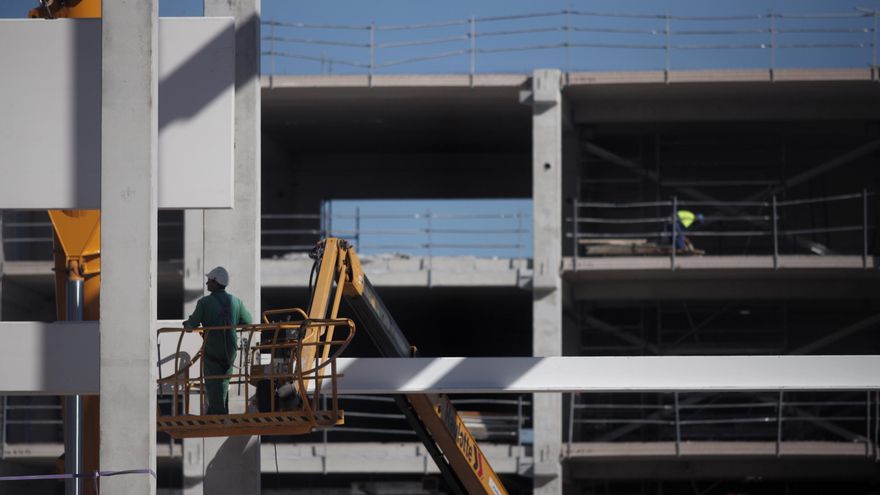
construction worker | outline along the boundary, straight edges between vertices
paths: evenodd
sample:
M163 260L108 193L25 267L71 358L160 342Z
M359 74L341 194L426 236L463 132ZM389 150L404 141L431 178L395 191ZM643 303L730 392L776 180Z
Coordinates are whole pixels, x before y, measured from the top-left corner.
M700 213L695 213L688 210L678 210L674 226L676 236L675 239L675 248L679 250L694 251L694 247L690 240L685 236L684 232L696 223L702 223L704 220L704 216Z
M200 326L206 327L227 326L232 327L224 330L203 331L202 335L204 342L203 371L205 376L230 375L233 371L233 365L237 352L237 335L233 325L252 323L252 317L240 299L226 292L225 288L229 283L229 274L224 267L218 266L206 274L207 279L206 286L211 295L200 298L192 315L182 323L184 327L190 329ZM205 380L207 403L207 414L228 414L228 387L230 379L226 378Z

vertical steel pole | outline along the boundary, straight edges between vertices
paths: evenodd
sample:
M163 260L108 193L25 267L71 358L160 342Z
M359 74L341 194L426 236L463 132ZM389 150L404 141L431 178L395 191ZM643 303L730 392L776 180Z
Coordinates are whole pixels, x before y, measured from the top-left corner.
M273 84L273 81L276 70L275 63L275 23L273 20L270 24L270 46L269 50L270 60L270 88Z
M522 445L522 427L524 422L523 419L523 399L521 394L517 401L517 445L520 446Z
M773 264L774 270L778 270L778 230L777 199L775 195L772 198L772 211L773 219L772 217L773 240Z
M370 42L370 60L369 67L368 86L371 87L373 86L373 81L375 62L375 22L371 23L369 28Z
M676 456L681 456L681 439L680 418L679 397L679 393L675 391L674 396L675 427L675 446Z
M427 238L428 260L428 288L432 287L433 256L433 247L432 224L432 217L431 212L429 209L426 213L427 230L426 228Z
M781 455L782 432L783 412L784 402L783 391L780 391L778 395L777 412L777 425L776 448L776 455L777 457Z
M872 452L873 447L871 439L871 391L866 391L866 433L865 437L866 447L866 457L870 457L872 455L873 451Z
M776 52L776 14L771 10L769 15L770 17L771 42L770 43L771 52L770 63L770 68L769 73L771 82L775 81Z
M672 202L672 229L671 238L672 242L671 247L671 269L675 271L676 265L676 254L677 234L678 222L677 197L673 195Z
M664 69L664 82L667 83L669 82L670 63L670 16L668 11L665 16L665 26L664 30L665 42L664 56L665 54Z
M578 246L579 238L579 218L578 213L579 207L578 202L578 198L574 198L573 201L573 269L575 272L578 270L579 244Z
M874 406L875 407L874 414L874 457L875 461L880 460L880 451L878 451L878 443L880 443L880 392L875 391Z
M862 201L863 211L863 246L862 253L863 269L867 269L868 245L868 194L867 189L863 189Z
M355 217L355 245L357 250L360 250L361 233L360 227L361 223L360 212L360 208L356 206Z
M78 395L65 396L65 473L70 474L83 473L83 409L82 396ZM84 300L83 295L84 280L76 274L72 273L68 280L66 291L66 321L82 321ZM81 495L83 491L83 477L65 480L65 495Z
M875 81L880 80L880 74L878 74L878 13L875 9L873 12L872 49L872 77Z
M475 15L470 17L470 67L469 66L470 74L470 86L474 87L475 72L476 42Z
M573 391L570 395L569 420L568 423L568 447L569 453L571 450L571 445L573 441L574 418L575 410L575 401L576 395Z

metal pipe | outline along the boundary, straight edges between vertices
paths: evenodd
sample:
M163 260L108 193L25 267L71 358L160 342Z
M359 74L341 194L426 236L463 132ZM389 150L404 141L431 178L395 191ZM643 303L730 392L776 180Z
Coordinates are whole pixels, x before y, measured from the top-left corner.
M777 205L777 200L775 194L772 198L772 217L773 239L773 264L774 270L778 270L778 228Z
M475 17L471 15L470 22L470 81L470 86L474 88L475 70L476 44L476 40Z
M863 189L862 197L863 215L862 229L863 233L863 248L862 253L863 269L867 269L868 245L868 194L867 189Z
M676 252L677 230L678 221L677 208L677 197L673 195L672 202L672 230L671 239L672 243L671 248L671 269L675 271Z
M376 32L375 22L371 23L369 28L370 44L370 57L369 72L368 83L369 87L373 87L373 79L375 63L375 30Z
M570 453L573 438L574 419L575 407L575 399L576 395L573 391L570 395L569 413L568 438L568 448Z
M83 473L83 409L82 396L78 395L65 396L66 413L65 418L65 473L70 474ZM83 297L84 281L72 268L68 279L66 295L66 321L82 321L83 317L84 295ZM83 478L73 478L65 481L65 495L82 495L83 491Z
M771 51L770 68L769 73L771 82L775 82L775 75L774 73L776 62L776 14L772 10L769 15L770 19L771 27L770 29L771 35L770 47Z
M573 256L573 269L576 273L578 269L578 237L579 233L578 222L579 224L578 212L579 208L578 199L577 197L573 199L573 248L574 249Z
M675 391L674 396L675 427L675 446L676 456L681 456L681 431L679 400L679 393Z
M776 449L776 455L778 458L781 454L782 430L783 412L784 397L783 396L784 392L780 391L778 396L777 411L777 426Z

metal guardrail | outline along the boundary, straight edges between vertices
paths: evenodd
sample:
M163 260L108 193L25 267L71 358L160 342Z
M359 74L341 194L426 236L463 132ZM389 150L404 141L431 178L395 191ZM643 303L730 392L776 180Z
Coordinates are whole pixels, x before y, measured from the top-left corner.
M319 430L323 443L338 441L358 441L353 439L366 436L374 437L379 441L398 441L402 438L417 438L415 434L406 422L404 415L400 413L391 397L363 395L340 395L339 399L345 411L346 425ZM458 399L452 401L465 423L477 439L497 443L523 444L525 437L523 433L524 427L531 423L530 407L531 402L526 395L510 399Z
M762 440L775 442L777 456L782 453L782 445L787 441L828 441L834 439L843 442L866 444L865 454L880 461L880 392L873 390L841 394L789 391L738 393L687 393L643 394L637 398L631 394L624 400L616 401L611 397L594 394L569 394L568 444L579 442L616 441L634 437L643 442L660 441L675 441L676 455L681 453L681 444L690 441L751 441Z
M524 212L455 214L430 212L380 213L362 213L359 207L352 213L334 213L326 206L321 214L263 214L262 250L269 253L308 252L321 237L338 237L351 241L359 253L394 252L412 255L424 255L430 258L435 257L438 250L451 251L461 255L474 254L486 256L502 250L515 252L519 258L531 257L526 237L531 235L530 216ZM284 242L280 239L293 239L299 242ZM473 222L481 222L481 226L475 226Z
M667 72L679 68L673 60L680 55L697 52L719 54L743 52L751 56L745 65L773 70L785 66L791 52L808 53L823 49L849 53L856 62L855 66L877 68L878 61L878 12L870 10L812 14L765 12L748 15L706 16L602 12L566 9L553 11L500 16L472 16L466 19L394 25L372 24L325 24L271 20L263 21L263 70L270 75L285 73L277 63L287 59L319 63L316 71L307 69L301 73L332 73L338 66L349 72L367 74L371 85L373 76L422 63L451 59L472 77L480 70L495 70L500 55L527 52L556 52L564 62L564 71L595 70L595 57L578 57L588 49L614 53L649 54L641 65ZM534 63L547 63L545 54ZM744 61L726 65L741 68Z
M529 238L531 234L530 214L524 212L455 214L430 212L362 213L358 207L353 213L334 213L327 207L321 213L310 214L294 213L271 213L262 215L262 251L265 256L276 256L294 252L309 252L319 239L330 236L348 239L361 253L394 252L411 255L424 255L431 259L439 250L464 255L491 256L500 251L515 253L517 258L531 257ZM0 233L6 261L52 260L53 231L51 221L31 219L30 212L23 212L24 216L8 210ZM166 261L182 259L183 223L177 219L159 222L159 260Z
M875 195L863 189L862 193L783 201L773 196L767 201L681 201L675 197L666 201L612 203L573 201L572 211L573 215L565 219L572 224L572 231L565 235L571 239L576 271L582 241L599 241L605 239L627 240L658 239L657 246L668 248L671 268L675 269L676 253L681 254L681 249L675 249L677 239L681 237L724 238L770 238L774 268L779 268L780 240L808 235L825 234L856 233L860 235L859 251L864 269L868 268L868 244L869 234L876 226L869 224L869 199ZM786 211L795 207L835 203L854 202L859 212L857 218L859 222L831 227L785 228ZM677 226L679 210L692 207L702 207L708 210L702 225L689 229L683 229ZM640 216L627 216L626 212L653 208L657 211L668 210L670 215ZM741 225L735 229L726 229L720 226L723 221ZM592 230L582 231L582 225L592 225ZM597 212L585 215L584 210ZM748 209L758 209L750 214Z

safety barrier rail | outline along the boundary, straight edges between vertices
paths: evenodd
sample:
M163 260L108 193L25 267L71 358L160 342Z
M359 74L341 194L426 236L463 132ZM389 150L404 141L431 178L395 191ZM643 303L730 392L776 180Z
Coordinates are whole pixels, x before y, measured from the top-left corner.
M316 433L324 443L341 442L374 441L388 442L409 439L416 440L416 433L410 428L391 397L363 395L339 394L339 401L345 408L346 424L325 429L321 429ZM531 442L528 427L531 423L531 402L527 396L518 396L509 398L482 399L456 399L452 401L469 430L477 440L520 445Z
M428 210L421 212L363 212L357 207L350 213L334 213L330 207L324 207L322 214L303 214L283 213L263 214L262 249L265 254L278 254L309 251L320 238L337 237L350 241L361 254L398 253L431 257L444 254L488 256L498 255L523 258L531 256L529 239L531 232L530 214L522 212L439 213Z
M267 213L262 215L262 252L264 257L282 256L287 253L305 253L312 249L318 240L327 237L340 237L352 242L361 254L386 253L390 252L431 257L438 255L467 255L527 258L531 256L531 229L530 214L525 212L484 211L479 213L459 214L425 211L381 212L367 213L356 207L351 213L334 213L330 207L323 207L321 213ZM0 222L0 236L5 261L52 260L53 231L51 223L43 212L6 211ZM183 220L164 211L170 217L159 221L159 261L180 261L183 256Z
M473 16L463 19L394 25L315 23L269 20L262 22L263 74L355 73L367 75L371 84L374 75L407 72L467 73L473 76L479 72L521 72L554 64L566 71L647 69L662 70L708 68L765 68L771 70L788 67L840 66L874 68L878 66L878 11L862 9L828 13L799 13L765 12L743 15L684 16L671 14L603 12L568 9L499 16Z
M567 444L583 442L674 442L676 454L681 454L682 443L704 441L745 442L768 441L776 444L776 454L782 454L784 443L806 441L860 443L865 444L865 454L880 459L877 447L880 443L880 392L872 390L849 392L807 392L795 391L706 393L682 392L639 394L569 394Z
M870 232L876 228L870 216L869 200L875 195L864 189L861 193L792 200L778 200L775 195L767 199L755 199L743 201L684 201L674 197L670 200L621 203L607 203L573 200L572 205L572 216L565 219L573 226L566 236L571 239L575 268L582 249L589 254L588 244L615 243L630 247L616 250L621 254L669 254L672 270L676 265L676 256L696 252L680 245L684 238L714 239L720 247L724 239L739 239L743 241L733 247L741 254L755 254L757 244L759 254L772 254L774 268L778 268L780 253L789 244L800 250L822 255L834 253L838 246L842 253L861 255L863 268L868 268L869 244ZM822 208L827 217L841 219L841 224L832 226L797 225L801 222L814 222L818 214L809 209ZM704 210L704 220L688 228L679 223L679 212L686 210L693 214ZM637 243L646 245L652 249L638 248ZM834 215L827 215L831 208L835 208Z

